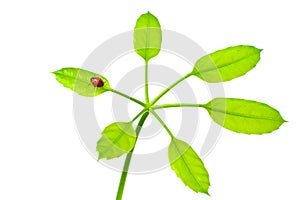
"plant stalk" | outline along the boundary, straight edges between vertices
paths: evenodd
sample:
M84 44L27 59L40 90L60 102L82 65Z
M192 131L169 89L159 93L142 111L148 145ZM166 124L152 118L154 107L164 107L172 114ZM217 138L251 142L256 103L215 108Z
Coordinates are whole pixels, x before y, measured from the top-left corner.
M127 154L123 168L122 174L120 180L117 194L116 199L117 200L122 200L122 197L125 185L128 172L128 171L130 164L133 152L135 147L133 147L133 149ZM137 127L136 128L137 140L139 135L139 134L145 121L149 114L149 112L147 112L143 114L139 122Z
M145 96L146 104L150 103L149 102L149 98L148 83L149 85L148 80L148 61L145 61Z
M174 136L168 127L164 122L154 110L150 110L150 111L154 116L160 123L164 128L172 139L174 138Z
M136 99L132 97L117 90L113 89L109 89L108 91L110 91L126 98L134 102L135 102L140 105L144 107L145 107L145 103L141 102L141 101Z
M173 104L165 104L153 106L151 108L154 110L166 108L182 107L201 107L205 108L205 105L204 104L200 104L186 103L175 103Z

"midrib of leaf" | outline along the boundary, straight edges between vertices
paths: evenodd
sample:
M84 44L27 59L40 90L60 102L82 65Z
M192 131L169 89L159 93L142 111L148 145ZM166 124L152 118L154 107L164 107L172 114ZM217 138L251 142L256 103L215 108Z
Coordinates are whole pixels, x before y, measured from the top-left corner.
M146 37L146 44L145 53L144 54L145 60L149 60L149 58L147 56L148 52L149 40L149 14L147 14L147 22Z
M229 112L224 111L219 109L213 109L209 107L205 106L202 106L206 109L213 111L219 112L221 113L230 115L235 116L247 118L254 119L268 120L273 121L283 122L286 120L279 120L266 117L260 117L253 115L252 116L250 115L246 116L248 115L243 115L239 113Z
M185 167L186 167L193 178L198 184L202 189L203 190L202 186L201 185L198 181L193 175L193 174L188 166L188 164L186 163L188 163L184 158L184 152L182 156L181 155L177 146L176 142L174 142L176 148L176 152L178 153L180 159L182 159L185 165Z
M212 68L205 70L200 71L200 73L204 73L212 71L226 67L230 67L230 66L238 63L246 59L256 55L256 54L260 54L258 53L253 53L246 57L244 57L233 62L228 64L224 64L219 66L215 68Z

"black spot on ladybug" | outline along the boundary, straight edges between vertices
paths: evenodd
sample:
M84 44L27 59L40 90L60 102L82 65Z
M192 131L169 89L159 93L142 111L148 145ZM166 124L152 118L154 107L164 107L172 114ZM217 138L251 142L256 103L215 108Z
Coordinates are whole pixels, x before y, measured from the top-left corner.
M93 86L96 87L103 87L104 83L104 81L99 77L92 77L90 80Z

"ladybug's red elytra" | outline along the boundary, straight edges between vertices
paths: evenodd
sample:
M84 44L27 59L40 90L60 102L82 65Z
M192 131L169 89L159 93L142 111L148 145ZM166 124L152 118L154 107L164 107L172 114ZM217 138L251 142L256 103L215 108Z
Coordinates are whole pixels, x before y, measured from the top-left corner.
M104 83L104 81L99 77L92 77L90 80L93 86L96 87L103 87Z

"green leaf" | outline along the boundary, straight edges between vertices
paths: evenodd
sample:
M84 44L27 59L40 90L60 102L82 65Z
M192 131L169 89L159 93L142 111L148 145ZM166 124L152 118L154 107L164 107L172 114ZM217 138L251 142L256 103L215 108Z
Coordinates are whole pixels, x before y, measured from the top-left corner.
M256 66L260 59L260 53L262 50L252 46L240 45L241 46L236 46L217 51L213 53L207 55L201 58L197 61L195 65L192 73L200 78L204 81L214 83L219 82L223 82L231 80L238 77L242 76Z
M210 185L209 176L207 171L203 163L199 157L193 149L186 143L180 140L173 138L169 146L168 153L169 160L171 167L175 172L178 177L183 181L183 183L196 192L201 192L209 195L208 190Z
M135 144L136 140L136 133L130 122L116 122L111 124L104 129L102 133L102 136L97 143L97 145L96 149L99 154L98 159L99 160L102 158L110 159L119 157L124 154L130 152L133 148Z
M260 134L269 133L279 128L285 121L277 110L273 108L266 104L254 101L248 100L239 99L231 98L216 98L206 104L202 106L207 110L214 121L220 125L226 128L235 132L241 133L252 134Z
M153 57L157 56L160 51L162 40L162 33L158 19L155 16L148 12L148 13L141 15L138 19L135 26L134 31L134 46L136 53L142 57L145 61L149 61Z
M78 68L63 68L57 71L53 72L52 73L56 75L56 80L62 84L64 86L72 90L80 95L85 96L91 97L99 95L109 90L110 88L108 80L104 77L98 74L85 70ZM104 85L101 87L94 87L91 82L91 78L94 78L92 77L97 77L101 78L104 82Z

